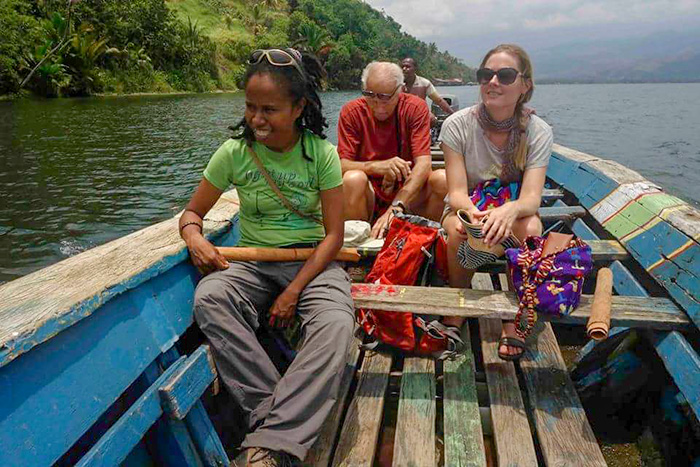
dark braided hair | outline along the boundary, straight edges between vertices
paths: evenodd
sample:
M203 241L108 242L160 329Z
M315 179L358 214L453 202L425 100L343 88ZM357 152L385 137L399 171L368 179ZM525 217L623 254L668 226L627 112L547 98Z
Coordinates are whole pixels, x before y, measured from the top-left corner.
M303 75L293 66L279 66L269 63L265 57L259 63L248 66L244 79L244 88L255 74L267 74L280 85L286 88L295 105L303 98L307 101L300 117L294 122L301 134L301 144L303 158L309 161L313 160L307 155L304 143L304 134L306 129L323 139L327 138L323 130L329 126L322 112L322 103L318 94L322 80L326 75L325 69L315 56L291 49L285 48L284 50L294 57L302 71ZM254 133L244 118L234 126L228 127L236 133L234 139L245 139L249 146L255 141ZM301 62L296 59L301 55Z

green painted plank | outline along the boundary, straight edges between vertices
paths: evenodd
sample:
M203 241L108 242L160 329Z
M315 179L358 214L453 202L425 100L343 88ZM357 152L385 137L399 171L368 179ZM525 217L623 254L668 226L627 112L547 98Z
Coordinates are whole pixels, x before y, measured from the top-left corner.
M436 388L434 368L434 360L429 358L406 358L404 364L396 428L393 461L393 466L406 467L436 466L435 446Z
M464 323L461 334L467 350L455 360L447 360L444 364L444 398L443 402L444 418L444 424L445 466L486 466L485 450L476 388L474 356L471 351L468 322Z

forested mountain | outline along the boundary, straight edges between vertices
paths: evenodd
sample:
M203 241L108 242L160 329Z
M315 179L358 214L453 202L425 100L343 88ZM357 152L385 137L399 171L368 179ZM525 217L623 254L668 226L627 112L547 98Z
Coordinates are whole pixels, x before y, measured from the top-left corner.
M42 96L87 95L103 92L115 93L186 91L205 91L236 88L244 71L244 64L251 51L257 48L291 45L315 52L325 63L329 77L327 85L332 89L358 88L361 69L371 60L398 60L406 55L418 59L421 76L473 80L473 71L447 52L440 52L434 43L426 44L407 33L390 17L359 0L261 0L255 2L242 0L3 0L0 5L0 94L17 94L22 88Z

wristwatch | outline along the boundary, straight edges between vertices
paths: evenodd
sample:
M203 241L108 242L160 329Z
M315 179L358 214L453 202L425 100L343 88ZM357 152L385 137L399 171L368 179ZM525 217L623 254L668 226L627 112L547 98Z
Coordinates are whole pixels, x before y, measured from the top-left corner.
M399 200L394 200L391 204L392 208L401 208L402 213L407 213L408 211L403 201Z

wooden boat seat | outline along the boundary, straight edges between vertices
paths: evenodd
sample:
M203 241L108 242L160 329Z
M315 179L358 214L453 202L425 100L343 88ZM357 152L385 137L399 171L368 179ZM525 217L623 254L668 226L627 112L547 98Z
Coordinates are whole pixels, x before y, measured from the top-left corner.
M609 262L617 260L621 261L628 258L628 253L622 245L617 240L592 240L587 242L591 247L594 262ZM363 257L373 257L377 255L382 248L377 246L365 247L359 246L358 251ZM505 266L505 260L500 260L488 265L490 267Z
M476 372L475 354L469 351L454 360L437 363L432 359L399 356L360 350L355 345L350 349L341 386L341 396L319 439L306 460L305 465L372 466L380 459L385 464L390 459L394 466L428 466L441 464L485 466L494 454L485 440L493 440L498 465L537 466L536 445L547 465L602 466L606 464L569 377L555 337L549 325L521 360L518 369L513 363L500 360L497 355L497 342L500 335L500 319L479 319L484 372ZM488 274L476 274L474 288L492 289ZM471 349L469 323L461 330L467 348ZM398 402L390 389L393 380L398 388ZM522 375L523 387L519 384L518 371Z
M356 308L363 308L411 312L431 315L514 320L518 307L518 301L515 293L506 291L463 289L442 287L402 286L368 284L353 284L352 292ZM693 323L684 311L680 310L672 301L666 298L653 297L612 296L611 326L638 327L650 329L687 331L693 329ZM538 319L567 324L585 325L590 314L593 295L583 295L579 305L570 315L563 317L555 317L542 314L538 315ZM428 302L425 297L431 297Z

